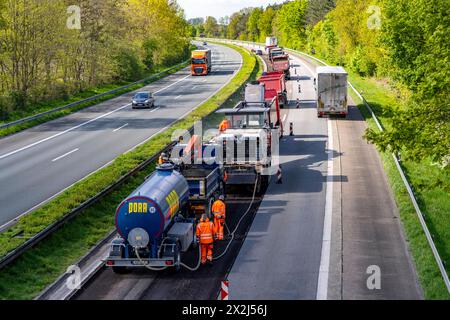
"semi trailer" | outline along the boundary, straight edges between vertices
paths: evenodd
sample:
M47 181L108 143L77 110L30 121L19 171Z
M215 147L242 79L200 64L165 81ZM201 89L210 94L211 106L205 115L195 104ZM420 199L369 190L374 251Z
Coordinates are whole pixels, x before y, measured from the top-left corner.
M211 71L212 67L212 54L211 50L207 49L208 50L195 50L192 52L191 61L191 74L194 76L204 76L208 75Z
M322 117L325 115L337 115L345 117L348 115L348 73L341 67L324 66L320 67L317 67L317 85L316 89L317 93L317 113L318 117Z
M159 166L153 174L118 206L115 217L115 225L119 236L112 241L109 255L106 260L106 266L111 267L115 273L124 273L131 269L144 267L155 270L168 268L181 269L181 254L196 246L195 230L198 216L204 213L210 214L212 204L219 195L221 180L221 170L218 165L195 164L179 167L170 162Z
M276 37L266 37L265 48L267 54L269 54L270 49L278 46L278 42Z

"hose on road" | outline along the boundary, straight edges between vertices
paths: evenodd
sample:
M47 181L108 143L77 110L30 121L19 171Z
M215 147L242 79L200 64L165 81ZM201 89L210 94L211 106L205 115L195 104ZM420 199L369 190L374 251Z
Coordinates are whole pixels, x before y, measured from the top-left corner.
M134 249L136 255L138 259L142 264L143 266L149 270L154 271L162 271L168 268L169 268L169 266L159 267L152 267L146 264L145 262L140 256L138 252L138 248L136 246ZM195 267L191 267L187 265L180 261L179 264L183 267L191 271L195 271L198 270L201 264L201 250L200 246L198 246L199 252L198 256L199 256L197 265ZM163 239L162 243L163 245L164 241L168 238L164 238L166 239ZM160 251L159 249L159 253L160 255Z
M225 249L219 256L213 257L213 260L217 260L223 257L228 251L231 244L234 240L235 234L243 220L249 213L254 203L256 195L257 188L259 180L259 177L257 177L254 188L253 193L252 199L245 213L241 217L236 226L234 230L230 234L230 230L226 222L225 225L228 231L228 236L232 235ZM192 267L180 261L180 266L181 266L193 272L198 270L201 264L201 247L202 246L198 245L198 261L196 266ZM143 265L146 268L152 271L161 271L166 269L170 266L158 267L152 267L148 265L143 261L139 255L137 246L134 248L135 252L138 259ZM165 239L161 242L164 243Z
M146 264L144 260L143 261L138 252L138 248L136 247L134 247L135 253L138 259L142 264L143 266L149 270L154 271L160 271L164 270L168 268L168 266L160 267L152 267Z
M233 232L230 233L226 236L231 236L231 238L226 248L225 249L219 256L213 257L213 260L217 260L223 257L228 251L231 244L234 240L235 234L243 220L245 216L246 217L253 205L255 200L259 177L256 178L252 199L248 208L244 214L242 216L238 222ZM227 224L224 225L227 227L228 232L230 231Z
M199 269L199 268L201 264L201 248L199 244L198 247L198 262L196 266L195 267L191 267L181 262L180 261L180 265L189 270L193 272Z

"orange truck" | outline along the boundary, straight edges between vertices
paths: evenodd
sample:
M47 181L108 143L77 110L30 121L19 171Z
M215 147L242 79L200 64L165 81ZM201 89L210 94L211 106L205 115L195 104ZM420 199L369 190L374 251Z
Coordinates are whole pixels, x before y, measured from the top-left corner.
M207 49L209 50L196 50L192 52L191 63L191 72L193 76L205 76L209 73L211 72L212 62L212 55L211 50Z

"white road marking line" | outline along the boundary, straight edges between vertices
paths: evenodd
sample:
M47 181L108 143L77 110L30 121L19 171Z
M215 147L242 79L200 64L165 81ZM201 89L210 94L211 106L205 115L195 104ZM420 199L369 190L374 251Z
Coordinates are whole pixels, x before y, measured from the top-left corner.
M33 143L8 153L0 156L0 160L1 160L15 154L33 147L42 143L53 139L84 126L95 121L108 116L127 107L131 106L131 103L121 107L90 120L68 129L46 138ZM167 89L191 76L189 75L153 93L155 94Z
M180 95L176 97L175 96L175 100L177 100L183 96L184 95Z
M196 85L191 88L194 90L199 86Z
M156 91L153 93L154 95L167 89L184 80L192 76L190 75L186 75L188 76L181 78L183 79L178 80L175 82L161 89Z
M162 107L159 107L155 108L151 111L149 112L151 113L155 112L161 108Z
M334 170L333 165L333 131L331 119L328 119L328 158L326 198L323 234L321 258L318 281L316 300L327 300L328 292L328 285L330 261L331 241L332 219L333 195L333 174Z
M0 155L0 160L6 158L19 152L23 151L40 144L47 141L51 140L64 134L72 131L88 124L112 114L113 113L123 109L130 106L132 104L128 104L124 106L123 106L112 111L85 122L61 132L58 133L54 135L38 141L26 146L8 153L1 156Z
M114 130L113 132L116 132L128 126L129 124L128 123Z
M114 158L96 170L88 174L82 178L45 200L8 222L0 226L0 231L3 231L7 226L11 225L22 217L30 213L58 196L78 183L86 179L99 171L112 164L117 158ZM226 86L234 79L231 76L229 80L204 100L198 104L192 109L183 114L179 119L182 119L195 110L206 101L208 100ZM132 151L145 143L174 124L178 120L175 120L167 126L163 128L146 139L145 140L126 151L124 154L126 154ZM242 69L243 63L243 59L241 58L238 71ZM180 80L181 81L191 76L190 75Z
M297 58L293 61L299 62L299 64L304 66L310 73L314 78L316 74L316 72L311 69L308 65L301 60L296 57ZM301 74L300 72L299 74Z
M283 123L286 121L287 115L288 114L285 114L282 120L282 124Z
M43 201L29 209L15 218L4 224L0 226L0 232L2 232L7 228L16 222L22 217L25 216L40 207L47 203L58 196L78 183L86 179L90 176L94 174L113 163L115 159L113 159L96 170L90 173L81 179L73 183L69 186L58 192L52 196Z
M51 161L54 162L55 162L64 158L71 154L75 153L75 152L79 151L79 148L77 148L64 154L59 157L56 158Z

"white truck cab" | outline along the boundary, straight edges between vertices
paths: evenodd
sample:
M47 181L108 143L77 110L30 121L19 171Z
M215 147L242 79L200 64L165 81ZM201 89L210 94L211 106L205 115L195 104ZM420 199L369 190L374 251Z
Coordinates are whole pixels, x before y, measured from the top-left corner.
M258 192L262 190L262 186L267 185L269 178L268 172L272 164L272 158L273 146L278 146L279 136L279 132L270 119L270 109L261 103L249 104L245 102L241 102L233 109L222 109L216 112L224 114L229 123L229 128L215 137L212 142L220 147L219 154L216 155L221 163L225 168L228 178L227 184L236 185L247 185L251 187L258 183L257 188Z

